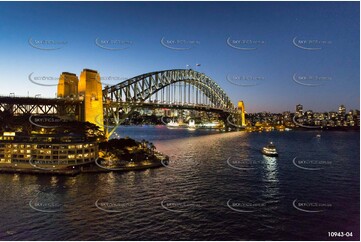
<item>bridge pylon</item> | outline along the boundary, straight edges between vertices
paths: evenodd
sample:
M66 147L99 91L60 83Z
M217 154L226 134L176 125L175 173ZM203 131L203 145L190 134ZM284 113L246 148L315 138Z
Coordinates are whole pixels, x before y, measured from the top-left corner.
M93 70L88 69L84 69L80 75L79 88L78 87L79 98L83 101L84 109L83 107L82 121L87 122L93 123L100 127L100 130L104 131L103 102L102 90L102 86L100 76L98 72Z
M243 101L239 101L238 103L237 110L237 124L238 126L242 126L242 127L246 126L245 111L244 103Z

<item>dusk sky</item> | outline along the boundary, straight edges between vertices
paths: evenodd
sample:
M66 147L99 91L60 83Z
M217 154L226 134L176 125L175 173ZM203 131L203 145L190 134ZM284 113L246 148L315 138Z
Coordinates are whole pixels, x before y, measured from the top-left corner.
M96 69L101 75L114 78L105 82L112 84L118 83L117 79L125 79L141 74L158 70L192 68L209 76L221 86L235 103L239 100L244 100L247 112L267 111L271 112L294 111L296 105L300 103L304 105L304 110L323 111L337 110L340 104L344 104L347 109L359 109L360 85L359 55L360 49L359 2L295 2L291 3L253 2L249 3L235 2L220 3L184 2L158 2L154 3L136 2L129 3L117 2L96 3L46 2L14 2L10 3L0 2L0 64L1 78L0 95L8 95L12 93L21 96L34 96L40 93L42 97L55 97L57 81L38 81L49 86L36 85L29 80L29 75L33 73L30 78L44 76L57 78L64 71L75 73L79 76L83 68ZM173 44L176 40L185 44ZM243 81L246 77L253 80ZM43 50L50 47L54 50Z

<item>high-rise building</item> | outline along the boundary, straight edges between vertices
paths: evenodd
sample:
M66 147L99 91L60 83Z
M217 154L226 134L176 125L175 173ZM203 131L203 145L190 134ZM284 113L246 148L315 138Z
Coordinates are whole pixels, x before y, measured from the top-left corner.
M340 115L344 116L346 113L346 109L344 105L340 105L339 109L338 110L339 115Z
M303 116L303 105L299 104L297 105L296 106L296 116L299 117Z
M67 72L63 72L60 76L57 91L57 97L62 98L76 98L78 95L78 85L79 81L77 76L75 74Z
M84 103L82 121L89 122L95 124L100 127L101 130L104 130L103 111L102 87L100 76L98 72L93 70L88 69L84 69L81 74L80 77L78 93L79 93L79 97Z

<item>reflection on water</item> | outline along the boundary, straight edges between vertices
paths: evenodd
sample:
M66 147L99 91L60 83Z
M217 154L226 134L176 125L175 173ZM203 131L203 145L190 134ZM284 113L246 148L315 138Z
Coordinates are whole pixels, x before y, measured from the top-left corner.
M14 174L13 177L13 182L15 182L19 181L20 177L19 174Z
M57 176L52 176L51 179L50 184L51 182L51 186L56 187L58 185L58 181L59 181Z
M239 132L227 133L179 130L170 130L159 127L126 127L117 131L120 135L150 140L162 152L171 157L169 167L134 172L118 173L82 174L77 177L0 174L0 207L2 214L0 221L0 238L11 240L29 239L34 240L48 239L55 240L235 240L278 240L282 239L297 240L311 239L318 240L328 240L327 231L352 231L354 240L359 236L359 133L337 132L324 133L319 141L314 139L316 132L287 132L251 133ZM333 205L332 209L326 209L317 215L303 213L292 206L293 200L302 198L306 201L325 201ZM297 168L292 162L295 156L317 160L332 160L332 164L321 171L309 171ZM277 158L264 156L259 150L271 140L276 143L279 153ZM36 205L43 210L58 208L59 212L49 213L34 210L28 205L32 198L34 202L45 201ZM236 169L226 162L232 156L233 166L253 169ZM176 212L170 210L181 210Z
M277 183L278 183L277 175L278 171L277 169L278 167L278 159L275 157L270 157L263 155L264 164L265 164L263 168L264 168L265 173L266 177L265 178L267 181L271 181Z
M276 199L274 198L278 198L279 192L279 186L280 186L278 178L278 158L276 157L270 157L263 155L264 165L263 167L264 177L263 179L265 183L264 186L264 193L262 194L266 199L271 198Z

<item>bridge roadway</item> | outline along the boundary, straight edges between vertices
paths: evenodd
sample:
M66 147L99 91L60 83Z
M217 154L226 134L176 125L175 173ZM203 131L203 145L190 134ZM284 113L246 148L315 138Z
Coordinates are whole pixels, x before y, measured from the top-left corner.
M133 109L140 108L145 108L154 109L158 108L167 109L183 109L188 110L203 111L217 113L224 113L228 111L227 113L236 113L236 110L234 109L225 110L223 107L214 107L207 105L203 104L183 103L160 102L142 102L138 101L140 102L110 102L112 103L106 102L104 103L104 107L109 107L107 108L116 107L121 107Z
M71 99L67 98L66 99L60 98L50 98L34 97L30 97L10 96L0 96L0 104L10 104L31 105L47 105L76 104L81 104L82 100Z
M0 112L8 109L10 104L13 108L13 113L33 114L35 110L39 111L44 114L57 113L60 107L71 107L75 108L75 106L81 107L83 101L81 100L66 98L48 98L22 97L0 96ZM153 101L155 102L114 102L104 101L104 108L120 107L129 108L147 108L152 109L156 108L173 109L181 109L201 111L211 112L218 113L224 113L225 109L220 107L220 108L210 106L203 104L159 102ZM235 113L235 109L229 109L228 112L231 113Z
M17 114L58 114L65 115L63 114L75 115L79 115L81 110L82 102L81 100L70 99L50 98L31 97L5 96L0 96L0 111L4 111L8 110L12 113Z

